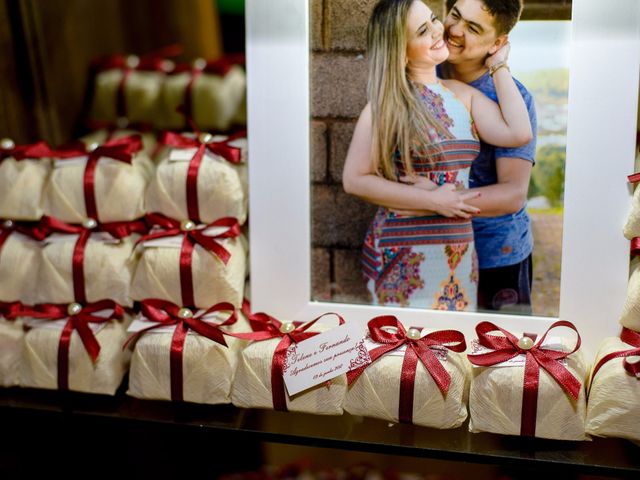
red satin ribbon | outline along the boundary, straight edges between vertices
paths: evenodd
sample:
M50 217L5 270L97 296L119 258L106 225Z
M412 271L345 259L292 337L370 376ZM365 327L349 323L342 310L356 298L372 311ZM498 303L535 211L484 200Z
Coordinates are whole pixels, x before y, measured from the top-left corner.
M634 348L627 350L610 353L602 358L596 365L591 376L591 385L595 376L604 364L614 359L623 357L623 367L627 372L640 380L640 362L629 363L627 357L632 356L640 356L640 333L636 332L625 327L623 328L620 339Z
M296 327L293 331L286 333L280 331L283 323L266 313L260 312L249 315L248 320L253 331L252 333L229 333L230 336L246 340L261 341L277 338L281 338L272 357L271 380L272 398L274 410L287 411L285 383L283 377L283 369L289 346L317 335L320 332L308 332L307 330L323 317L327 315L334 315L338 317L340 326L344 324L344 320L339 314L331 312L326 313L305 324L301 322L291 322Z
M627 176L628 179L629 183L636 183L640 181L640 172L636 172L636 173Z
M204 226L200 226L192 230L181 230L181 222L159 214L153 213L146 216L149 225L156 225L162 228L162 231L149 233L140 239L138 243L155 239L183 235L180 257L180 277L182 304L188 307L195 307L195 302L192 272L192 258L194 246L198 244L208 251L213 253L226 265L231 257L230 253L218 242L219 239L234 238L241 234L240 226L236 218L224 217ZM207 235L202 232L211 227L228 227L227 231L217 235Z
M241 149L229 145L230 142L242 136L242 132L229 137L223 141L206 143L201 142L198 138L191 138L171 132L163 132L159 143L176 148L198 148L189 163L186 181L186 186L187 208L189 219L196 222L200 222L197 188L197 180L198 172L206 150L210 151L211 153L222 157L231 163L237 164L241 162Z
M22 303L18 301L10 302L0 302L0 316L8 320L13 320L18 317L23 315L24 309Z
M81 142L73 142L53 152L55 156L62 160L75 157L88 156L83 178L85 206L87 217L99 221L99 217L95 195L95 171L98 161L103 157L110 158L124 163L131 164L135 153L140 151L143 147L142 141L140 135L136 134L110 140L101 145L91 152L87 152L85 144Z
M406 349L401 372L399 408L399 420L404 423L412 423L413 411L415 378L418 359L422 363L431 376L443 395L446 395L450 386L451 379L449 374L433 352L432 347L443 347L456 352L462 352L467 348L464 336L460 331L451 330L437 331L415 340L407 337L405 328L395 316L387 315L377 317L368 322L368 326L372 340L382 345L370 351L371 363L388 353L406 344ZM371 364L360 367L347 373L347 379L350 386L362 373ZM384 327L391 327L396 330L392 332L384 330Z
M26 159L35 159L48 158L52 156L52 151L46 143L41 141L33 144L18 145L12 148L7 149L0 147L0 161L5 159L11 157L18 161Z
M551 325L534 346L528 350L518 347L518 339L511 333L489 322L481 322L476 327L479 343L485 347L494 350L487 353L468 356L469 361L475 365L489 367L504 362L522 354L526 355L522 404L521 425L521 436L535 436L539 379L539 372L541 367L549 373L566 393L576 400L578 399L581 387L581 383L558 361L578 351L581 343L581 338L575 326L567 321L557 321ZM549 332L556 327L567 327L575 331L577 335L576 345L571 352L558 351L541 346ZM488 333L498 331L502 332L505 336L490 335Z
M82 303L87 303L84 276L84 254L87 242L92 232L105 232L117 239L121 239L134 233L145 234L147 231L147 226L143 221L121 222L116 222L99 224L93 229L88 229L82 226L68 224L53 217L44 216L41 222L42 229L48 233L77 234L78 238L75 243L72 258L72 271L74 294L75 301Z
M167 301L159 299L149 299L141 302L141 310L144 317L157 324L135 333L125 342L125 347L132 341L136 339L141 335L154 329L172 325L176 326L172 339L170 355L171 399L175 401L183 401L183 359L184 343L189 329L224 346L227 346L224 336L225 332L219 327L233 325L237 320L235 307L227 302L218 303L205 311L188 318L184 318L179 315L181 307ZM207 322L203 317L217 311L228 311L232 312L227 320L222 323L215 325Z
M630 247L630 252L631 256L635 256L640 255L640 237L635 237L631 240Z
M68 305L54 304L41 304L32 309L26 309L21 313L36 318L52 320L68 319L62 331L58 347L58 363L57 367L58 381L58 389L67 391L69 387L68 379L69 369L69 353L71 338L74 330L77 331L85 349L93 362L97 361L101 348L89 325L91 323L104 323L113 319L122 319L125 310L112 300L104 300L90 304L84 305L78 314L70 315L68 311ZM112 310L111 314L106 318L94 315L97 311Z

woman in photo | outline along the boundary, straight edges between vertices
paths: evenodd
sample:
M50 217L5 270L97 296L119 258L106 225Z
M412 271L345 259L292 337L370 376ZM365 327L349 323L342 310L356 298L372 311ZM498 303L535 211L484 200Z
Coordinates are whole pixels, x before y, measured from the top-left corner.
M501 146L519 146L530 140L532 133L526 106L507 68L508 44L485 60L496 85L499 106L472 87L454 80L439 80L436 74L436 66L447 59L448 51L443 38L443 25L424 2L417 0L381 0L375 7L368 25L367 44L369 63L368 102L358 120L347 156L343 176L345 191L380 206L366 236L363 251L364 273L374 304L389 304L446 310L476 310L478 268L474 249L471 216L480 210L466 203L479 195L466 191L471 163L479 152L478 135L488 143ZM416 176L424 177L433 182L429 190L422 181L419 187L401 181ZM409 213L417 211L422 212L419 217Z

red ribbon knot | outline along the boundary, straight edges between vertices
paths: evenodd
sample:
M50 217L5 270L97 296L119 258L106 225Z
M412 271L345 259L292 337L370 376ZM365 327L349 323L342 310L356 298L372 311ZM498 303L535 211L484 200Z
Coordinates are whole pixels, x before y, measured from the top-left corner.
M24 312L24 307L20 301L8 302L0 302L0 316L8 320L15 320L18 316L23 316Z
M192 271L192 258L195 244L214 254L226 265L232 256L218 240L236 238L242 233L237 219L230 217L221 218L207 225L196 226L194 222L188 221L181 222L157 213L153 213L146 216L147 224L161 227L161 231L152 231L140 239L138 243L155 239L183 235L180 257L180 277L182 304L191 307L195 306L195 298ZM218 227L227 228L224 232L217 234L209 234L205 232L209 229Z
M476 327L479 344L494 351L481 354L468 354L468 360L476 366L490 367L507 361L519 355L526 355L524 377L524 389L522 401L521 430L520 434L524 436L535 436L539 379L540 368L544 369L558 384L561 388L576 401L582 387L580 381L559 361L578 351L581 344L581 338L575 326L570 322L561 320L553 323L534 345L532 341L530 348L522 348L523 342L507 331L490 322L481 322ZM551 349L542 345L548 333L553 329L558 327L567 327L576 332L577 337L575 347L569 352ZM490 335L490 333L499 331L505 336Z
M234 324L237 320L237 314L234 306L227 302L219 303L202 312L195 313L184 307L180 307L168 301L159 299L149 299L141 302L141 311L145 318L157 324L135 333L128 339L123 348L143 334L158 328L175 325L171 344L170 357L171 399L175 401L183 401L183 357L184 345L189 329L226 347L227 345L223 335L227 333L220 328ZM218 324L213 324L206 321L205 317L218 311L227 311L231 312L227 320Z
M101 347L89 325L91 323L104 323L114 319L123 319L124 309L112 300L103 300L95 303L81 305L77 303L69 304L41 304L31 308L25 308L21 313L26 316L54 321L63 319L67 320L60 337L58 349L58 389L63 390L68 390L69 386L68 376L69 372L69 352L71 339L73 331L77 331L85 349L93 362L97 361ZM107 317L95 315L96 313L105 310L112 310Z
M83 142L78 141L68 144L53 152L54 157L63 160L73 158L88 156L83 177L84 196L86 213L88 219L99 221L99 216L95 194L95 171L98 161L102 158L108 158L131 165L135 154L143 149L143 145L140 134L136 134L110 140L89 151Z
M368 327L372 340L382 345L373 349L369 352L372 363L388 353L406 345L400 381L399 420L404 423L412 423L416 369L419 360L431 376L443 395L447 394L451 381L450 375L432 350L444 348L456 352L463 352L467 348L464 336L461 332L453 330L436 331L422 336L419 329L411 328L408 333L402 324L395 316L385 315L369 320ZM360 367L347 373L347 379L350 386L362 373L371 364Z
M621 340L632 347L631 349L610 353L605 356L596 364L591 377L591 384L593 384L593 380L600 369L604 364L616 358L624 358L623 363L623 367L627 373L634 376L640 380L640 362L629 362L627 357L634 356L640 356L640 333L634 331L625 327L624 326L620 336Z
M286 394L283 373L288 348L294 343L298 343L314 336L321 332L312 332L306 331L325 315L335 315L339 321L339 325L344 325L344 320L339 314L331 312L326 313L306 323L298 322L283 322L263 312L249 314L248 320L253 331L252 333L243 333L231 334L232 336L246 340L263 341L275 338L281 339L277 345L272 359L271 380L272 399L274 409L280 411L287 411Z

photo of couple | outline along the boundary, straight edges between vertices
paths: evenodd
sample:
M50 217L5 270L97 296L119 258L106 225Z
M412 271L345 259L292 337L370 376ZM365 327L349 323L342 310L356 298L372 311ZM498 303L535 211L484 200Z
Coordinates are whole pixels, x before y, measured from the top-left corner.
M376 206L365 234L361 254L361 267L370 304L462 311L487 311L529 315L539 313L532 311L533 262L534 238L531 219L526 207L536 156L538 120L533 94L510 72L510 33L521 17L523 7L522 0L459 0L450 2L442 19L422 0L381 0L376 2L368 21L366 34L367 102L355 125L342 170L342 185L346 193Z

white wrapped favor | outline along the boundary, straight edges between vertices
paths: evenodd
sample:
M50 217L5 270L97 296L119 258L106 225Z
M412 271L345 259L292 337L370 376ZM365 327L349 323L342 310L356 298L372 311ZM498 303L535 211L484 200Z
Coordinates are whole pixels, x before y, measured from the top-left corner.
M477 366L477 358L491 350L474 350L477 354L469 355L469 360L473 363L469 402L470 417L469 430L473 432L489 432L510 435L534 435L541 438L565 440L585 440L586 395L583 387L588 371L581 350L577 351L556 362L572 376L571 384L577 398L573 398L544 368L539 368L539 381L537 389L537 408L528 419L536 421L531 432L522 431L528 423L526 413L523 422L523 398L525 374L525 352L530 351L533 355L539 344L524 338L514 340L518 346L513 348L521 353L510 360L487 366ZM574 349L575 340L557 337L546 339L542 349L549 349L567 354Z
M228 336L224 337L227 347L190 329L182 345L182 383L181 388L182 398L174 400L205 404L219 404L230 403L230 392L237 361L237 355L243 341ZM170 326L146 332L136 341L131 363L128 394L137 398L163 400L172 400L170 355L175 327ZM136 332L153 324L142 317L130 326L129 333ZM207 317L207 321L215 325L224 322L229 315L220 316L215 314ZM236 324L223 329L230 331L237 330ZM241 319L242 329L246 328L246 321Z
M592 378L587 409L586 430L588 434L605 437L618 437L640 442L640 378L632 375L622 367L626 357L616 357L603 364ZM640 334L635 333L639 343L634 347L615 337L605 339L599 348L594 365L594 369L604 357L615 352L628 352L633 349L635 356L640 356Z
M190 96L191 103L187 108L199 128L206 130L226 131L232 126L233 122L242 106L246 88L246 76L244 71L239 65L234 65L224 72L216 72L217 68L204 67L204 71L196 77L191 86L190 95L185 94L192 79L192 71L187 71L168 75L163 85L161 100L162 106L161 127L169 129L179 129L185 127L185 116L177 112L177 108Z
M274 409L274 395L271 382L272 366L276 349L282 338L278 336L266 340L254 341L241 351L231 394L232 403L236 406L246 408L253 408ZM340 375L325 383L316 386L289 397L283 384L282 391L276 392L284 402L288 411L306 412L321 415L341 415L343 411L343 402L347 387L346 375ZM316 323L309 328L306 332L321 332L331 327Z
M236 217L241 224L246 221L248 202L246 179L246 157L247 141L245 137L229 141L228 145L241 151L241 163L235 164L212 152L207 148L200 164L194 184L196 190L197 206L191 208L196 208L201 222L208 223L223 217ZM146 204L149 212L158 212L178 220L195 219L190 217L189 213L187 191L188 187L187 175L197 148L173 148L163 150L159 158L158 167L146 193ZM212 135L211 142L222 142L228 137Z
M45 184L51 168L50 151L44 142L32 145L24 145L16 147L12 140L4 139L0 143L0 218L28 221L36 221L40 219L43 213L42 204L42 196Z
M442 429L459 427L467 417L466 405L469 385L469 368L464 354L448 350L441 345L430 350L448 375L450 381L447 392L443 392L423 363L418 359L413 381L414 391L411 418L402 420L418 425ZM345 398L344 409L351 414L377 418L396 423L400 421L400 395L404 360L408 348L414 348L404 343L399 347L384 354L369 364L349 387ZM373 359L372 350L384 345L368 340L367 347ZM424 338L428 333L409 328L409 334ZM464 350L464 338L460 332L460 337L462 350ZM415 345L421 348L419 339Z
M124 111L118 111L118 99L119 91L126 70L119 68L113 68L98 73L95 78L95 87L90 116L93 120L116 123L119 119L123 117L133 124L155 124L158 117L162 87L166 74L162 71L131 70L124 81L123 89Z
M625 327L635 331L640 331L640 259L636 256L631 263L630 271L631 271L628 283L626 299L622 309L620 320L620 323Z
M120 240L109 238L102 233L95 233L89 237L84 250L83 273L86 300L91 303L110 298L122 306L133 306L130 290L131 282L137 258L133 255L135 240L134 236L126 237ZM47 238L42 249L42 260L38 285L39 284L38 303L70 303L80 300L74 295L73 253L79 235L54 235Z
M126 325L129 320L123 321L111 320L103 324L97 324L93 332L100 347L99 356L94 364L77 331L73 331L69 348L68 363L68 390L100 394L114 395L120 385L129 366L130 352L127 350L123 351L122 347L126 339ZM20 386L49 389L59 389L58 354L61 335L65 320L56 321L24 319L26 323L31 326L24 338L24 350L19 370L20 374Z
M0 316L0 386L7 387L18 385L19 381L19 377L18 373L22 357L23 346L25 333L23 327L22 321L18 319L10 320Z
M97 158L94 174L93 186L96 214L87 210L87 199L85 195L85 186L90 184L89 179L85 173L89 157L89 152L83 153L81 149L75 148L57 151L60 158L55 158L51 174L45 189L44 209L46 214L70 223L83 223L88 217L103 223L129 221L141 218L145 215L144 194L153 172L153 164L145 152L141 150L142 143L137 135L110 140L91 152L92 158ZM123 161L112 157L116 156L132 160ZM68 158L61 158L62 154Z
M6 238L4 242L0 247L0 300L5 302L20 301L27 304L36 303L36 294L40 285L41 243L16 231L12 231ZM0 236L3 231L0 227Z
M144 241L138 246L140 259L135 271L131 288L131 294L134 300L157 298L170 301L178 305L186 304L186 293L183 288L192 290L194 306L202 309L221 302L229 302L238 308L242 304L246 274L247 252L245 241L242 237L219 239L218 244L230 254L226 264L213 252L195 242L190 259L191 286L185 284L189 282L181 276L181 259L183 248L183 234L170 237Z

